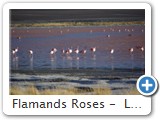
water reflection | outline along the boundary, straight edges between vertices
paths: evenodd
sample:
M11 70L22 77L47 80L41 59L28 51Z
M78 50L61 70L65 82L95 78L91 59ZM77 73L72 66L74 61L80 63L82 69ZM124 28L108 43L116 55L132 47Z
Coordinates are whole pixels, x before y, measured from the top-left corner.
M132 72L134 69L134 54L132 53L130 53L131 66Z
M96 55L94 54L91 55L92 64L93 68L96 68Z
M30 70L33 70L33 57L30 57Z
M12 58L13 69L16 70L18 70L18 64L19 58L16 56Z
M57 65L56 60L56 56L53 57L52 56L50 62L51 60L51 70L53 70L57 68L57 67L56 63Z
M67 68L72 68L73 66L73 59L71 55L67 55L66 58L66 64Z
M114 70L114 56L115 55L111 54L111 70Z
M77 56L76 56L75 60L76 66L75 64L77 70L78 68L79 70L79 62L80 58Z

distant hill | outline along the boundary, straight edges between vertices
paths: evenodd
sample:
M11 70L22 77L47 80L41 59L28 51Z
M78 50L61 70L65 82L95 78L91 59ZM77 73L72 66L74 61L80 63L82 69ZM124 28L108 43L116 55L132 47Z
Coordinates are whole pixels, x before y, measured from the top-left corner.
M131 9L118 9L114 10L110 9L101 9L103 10L97 9L88 9L90 10L84 9L43 9L12 9L11 11L10 9L10 14L11 24L20 23L27 23L46 22L100 22L108 22L131 21L144 21L145 19L145 10L143 9L135 9L137 10Z

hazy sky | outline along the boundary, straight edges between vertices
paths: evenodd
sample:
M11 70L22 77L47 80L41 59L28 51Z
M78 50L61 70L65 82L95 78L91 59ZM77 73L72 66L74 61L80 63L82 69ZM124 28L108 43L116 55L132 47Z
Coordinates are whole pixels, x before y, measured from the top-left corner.
M134 10L120 9L115 10L109 9L111 10L103 9L102 10L96 9L92 9L88 10L84 9L64 9L39 9L35 10L31 9L12 9L10 13L12 23L13 22L22 22L26 21L30 22L37 21L47 21L45 20L54 21L60 21L77 20L86 20L90 19L91 20L101 19L116 18L114 19L121 18L132 18L144 20L145 16L145 11L144 9L138 10L139 9Z

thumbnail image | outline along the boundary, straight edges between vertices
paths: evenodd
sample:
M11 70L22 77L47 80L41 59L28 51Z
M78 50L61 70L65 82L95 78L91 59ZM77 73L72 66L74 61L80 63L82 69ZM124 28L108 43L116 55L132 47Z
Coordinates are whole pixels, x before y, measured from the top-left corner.
M136 95L140 94L136 88L136 82L139 77L145 73L145 9L10 9L10 48L9 52L10 57L9 92L10 95Z

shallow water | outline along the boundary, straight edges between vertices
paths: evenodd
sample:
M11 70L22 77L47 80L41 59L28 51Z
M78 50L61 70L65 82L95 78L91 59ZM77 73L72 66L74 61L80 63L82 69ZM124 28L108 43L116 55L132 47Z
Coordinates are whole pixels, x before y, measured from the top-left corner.
M106 27L102 26L84 27L56 27L50 28L46 27L42 28L11 28L11 48L10 53L14 48L18 47L20 49L16 55L16 60L11 53L10 61L11 65L11 69L22 70L46 69L69 68L74 68L78 69L83 68L103 68L114 69L118 68L125 69L127 68L132 69L139 68L144 69L145 63L145 57L143 52L136 48L136 46L144 46L145 40L145 34L141 31L144 30L144 26L133 25L135 26L116 26ZM78 46L80 50L84 49L88 49L86 55L72 53L71 55L62 55L61 50L64 49L72 48L74 51ZM50 52L52 48L57 48L57 53L52 57L50 56ZM33 49L33 59L29 58L28 50ZM94 54L91 53L90 50L91 47L96 47L97 49L96 53ZM132 47L134 48L134 52L132 54L127 50ZM115 50L114 54L110 55L110 48ZM17 39L18 35L22 38ZM108 34L111 37L107 37ZM128 29L129 31L124 30Z

